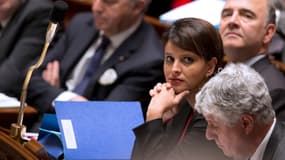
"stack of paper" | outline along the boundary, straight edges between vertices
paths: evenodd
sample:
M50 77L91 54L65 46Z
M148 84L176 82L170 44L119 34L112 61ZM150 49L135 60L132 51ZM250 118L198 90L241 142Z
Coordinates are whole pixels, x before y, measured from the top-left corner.
M1 107L4 108L9 108L16 107L20 107L20 103L16 98L12 97L10 97L2 93L0 93L0 109Z

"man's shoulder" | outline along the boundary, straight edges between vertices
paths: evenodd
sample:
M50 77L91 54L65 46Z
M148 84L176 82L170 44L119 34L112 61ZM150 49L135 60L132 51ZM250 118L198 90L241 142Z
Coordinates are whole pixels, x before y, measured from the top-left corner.
M285 77L283 73L279 70L271 63L267 57L265 57L261 59L252 66L264 79L270 91L271 90L280 88L285 89Z
M74 18L73 16L69 24L70 25L77 25L82 26L82 24L88 24L89 26L96 27L93 25L94 21L93 22L94 18L91 12L81 12L83 13L79 13L75 15L74 14Z
M142 49L143 48L148 48L161 51L162 52L163 52L162 48L163 48L161 41L157 33L153 27L152 25L145 21L142 21L141 25L139 27L129 38L135 40L132 42L134 42L138 41L140 44Z

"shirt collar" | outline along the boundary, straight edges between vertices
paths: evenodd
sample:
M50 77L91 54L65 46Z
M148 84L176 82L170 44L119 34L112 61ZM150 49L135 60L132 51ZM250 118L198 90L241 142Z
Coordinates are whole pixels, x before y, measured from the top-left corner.
M267 55L262 54L264 55L260 55L250 58L250 59L245 61L244 64L249 65L247 66L251 66L261 59Z
M276 118L274 118L274 120L269 130L261 143L261 145L260 143L254 154L251 156L250 160L259 160L263 159L264 152L266 147L268 143L274 128L276 123Z

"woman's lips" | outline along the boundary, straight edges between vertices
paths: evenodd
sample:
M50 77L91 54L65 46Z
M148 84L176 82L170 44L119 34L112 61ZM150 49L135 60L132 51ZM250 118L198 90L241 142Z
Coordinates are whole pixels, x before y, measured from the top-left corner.
M175 85L180 85L183 81L183 80L176 78L169 78L169 83L172 83L170 84L177 86Z

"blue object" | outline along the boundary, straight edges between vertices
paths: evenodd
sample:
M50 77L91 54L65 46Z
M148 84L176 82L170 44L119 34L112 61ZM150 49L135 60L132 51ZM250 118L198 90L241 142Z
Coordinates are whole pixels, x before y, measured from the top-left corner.
M44 146L46 151L49 155L49 158L54 160L59 159L61 158L59 157L63 157L63 146L61 142L61 133L59 132L59 128L56 116L55 114L44 114L42 121L41 128L39 128L39 133L38 142Z
M55 105L56 113L61 133L62 133L62 140L64 148L64 158L70 160L74 159L78 160L89 159L95 160L98 159L102 160L103 159L130 159L135 138L132 129L144 122L140 104L139 102L119 102L97 101L91 102L56 102Z

